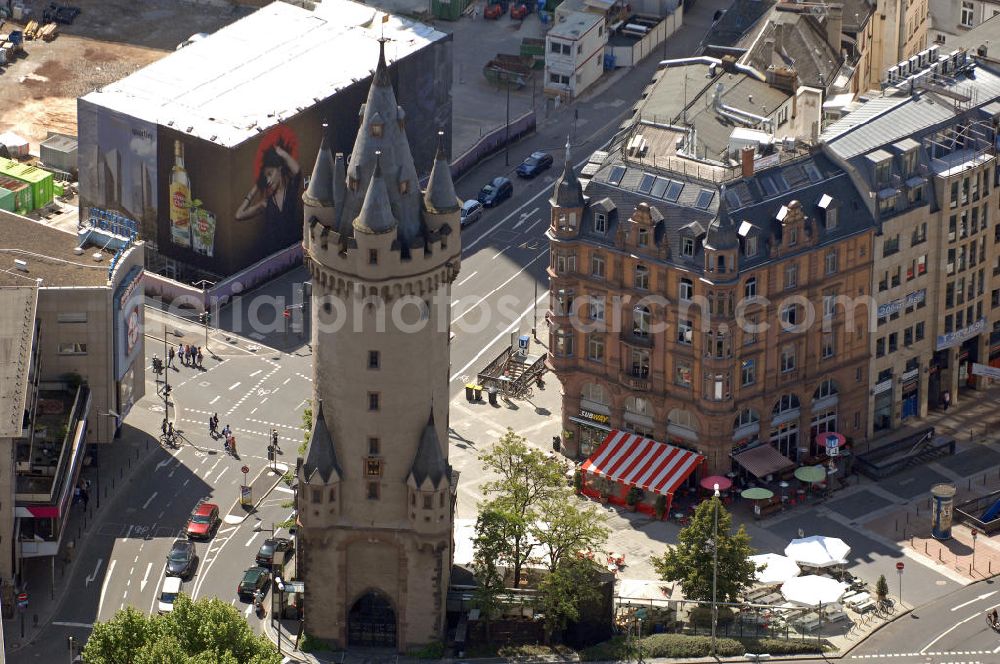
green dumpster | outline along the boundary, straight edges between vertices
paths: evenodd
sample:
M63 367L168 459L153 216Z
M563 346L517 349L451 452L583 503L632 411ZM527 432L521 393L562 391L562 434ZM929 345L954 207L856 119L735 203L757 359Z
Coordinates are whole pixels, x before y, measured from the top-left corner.
M431 6L432 14L435 18L452 21L458 20L469 5L469 0L432 0Z
M13 212L15 209L15 197L14 192L0 187L0 210L3 210Z

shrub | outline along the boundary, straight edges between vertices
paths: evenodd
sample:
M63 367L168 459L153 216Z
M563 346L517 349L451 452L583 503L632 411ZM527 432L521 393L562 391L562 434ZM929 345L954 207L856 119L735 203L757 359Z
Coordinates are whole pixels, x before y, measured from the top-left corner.
M323 641L311 636L307 633L303 633L298 649L302 652L314 652L330 650L329 646Z
M678 634L655 634L642 639L642 646L645 656L650 658L669 657L682 657L686 658L701 657L707 657L711 655L711 638L707 636L693 636ZM716 638L716 650L718 655L728 657L742 655L745 651L744 646L735 639L727 638Z
M656 498L654 507L655 513L657 519L662 519L666 512L666 497L660 493Z
M629 490L626 497L626 504L630 506L634 506L641 501L642 497L642 492L638 487L632 486Z
M411 649L410 656L419 659L431 659L436 660L440 659L444 656L445 650L444 644L438 641L435 641L418 648Z
M826 644L819 645L815 639L805 640L791 640L771 638L765 638L757 640L749 640L744 642L746 652L755 653L765 653L773 655L789 655L821 652L827 648Z
M889 594L889 590L888 585L886 579L884 575L880 575L877 581L876 586L876 594L880 599L884 599Z

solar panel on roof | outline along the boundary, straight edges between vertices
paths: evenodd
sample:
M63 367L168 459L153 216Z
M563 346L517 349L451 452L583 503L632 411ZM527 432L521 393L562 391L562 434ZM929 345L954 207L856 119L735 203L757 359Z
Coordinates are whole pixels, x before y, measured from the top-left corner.
M815 164L811 163L806 163L803 167L807 175L810 182L815 183L822 181L822 177Z
M695 206L700 209L707 209L711 203L714 197L714 192L709 190L702 189L699 194L696 201Z
M682 183L671 180L668 188L663 198L671 202L676 202L679 198L684 186Z
M799 165L788 167L782 174L791 187L796 187L808 182L808 177L804 170Z
M622 166L614 166L611 170L608 179L609 183L616 186L620 185L621 181L625 174L627 169Z
M656 179L656 176L646 173L642 177L637 189L639 193L645 194L649 194L651 190Z
M657 177L655 183L654 183L650 192L650 196L658 198L662 198L664 191L666 191L667 187L670 182L669 180L661 177Z

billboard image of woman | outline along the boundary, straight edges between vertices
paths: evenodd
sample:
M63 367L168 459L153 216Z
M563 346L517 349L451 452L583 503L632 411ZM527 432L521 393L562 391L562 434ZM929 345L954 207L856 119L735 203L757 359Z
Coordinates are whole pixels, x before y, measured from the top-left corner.
M303 178L298 160L299 156L299 142L294 132L286 126L280 125L270 130L260 142L255 159L255 182L240 204L235 214L236 219L242 221L254 219L263 213L267 237L275 241L275 246L283 246L297 238L302 222L301 197L303 190Z

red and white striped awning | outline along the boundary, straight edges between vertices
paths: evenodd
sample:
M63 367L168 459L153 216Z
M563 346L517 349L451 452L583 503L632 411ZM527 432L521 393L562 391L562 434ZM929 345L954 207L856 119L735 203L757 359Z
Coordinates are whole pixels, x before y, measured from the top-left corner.
M657 442L629 432L613 430L601 445L582 465L583 471L630 486L635 486L643 490L670 496L706 458L702 455L667 444Z

